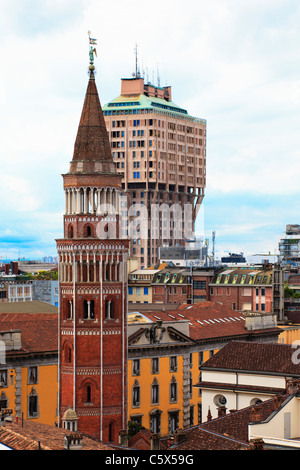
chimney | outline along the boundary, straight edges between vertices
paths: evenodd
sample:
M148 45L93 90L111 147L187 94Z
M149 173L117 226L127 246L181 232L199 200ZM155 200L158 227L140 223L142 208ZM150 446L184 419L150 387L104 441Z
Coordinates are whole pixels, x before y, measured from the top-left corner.
M64 449L67 450L81 450L82 448L82 435L78 433L72 433L68 435L65 435L64 440Z
M274 396L273 399L273 410L276 411L279 409L283 400L283 397L281 396Z
M151 442L150 444L151 450L160 450L160 435L156 433L151 435Z
M211 421L212 419L212 415L210 410L210 406L208 410L207 421Z
M221 406L219 407L218 408L218 417L221 417L226 415L226 408L225 406Z
M128 447L128 434L127 430L121 430L119 434L119 445L121 446Z
M258 438L250 440L250 450L264 450L264 442L261 438Z
M250 420L253 422L257 422L261 421L261 406L257 405L256 405L252 407L250 414Z
M179 444L184 441L185 437L185 435L182 429L177 429L174 434L174 442L175 444Z
M300 391L300 380L298 379L293 379L295 380L289 379L287 379L286 382L286 390L288 394L293 394L299 391Z

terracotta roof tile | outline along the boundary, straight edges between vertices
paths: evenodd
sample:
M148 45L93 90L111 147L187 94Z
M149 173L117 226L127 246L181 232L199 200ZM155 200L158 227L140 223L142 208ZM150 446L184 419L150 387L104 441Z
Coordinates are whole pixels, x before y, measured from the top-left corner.
M9 447L15 450L39 450L39 441L41 450L64 450L64 436L71 433L64 429L28 420L23 420L23 425L20 419L17 424L15 417L12 422L7 422L5 427L0 426L0 443ZM82 450L111 450L115 447L106 445L83 434L82 443Z
M21 329L21 340L22 346L21 350L7 351L7 354L17 354L33 352L57 352L58 348L58 318L57 314L47 313L0 313L0 331L8 331L14 329Z
M254 342L248 341L232 341L224 346L221 350L203 364L200 369L216 369L243 370L261 372L278 373L286 375L300 375L300 365L292 357L295 352L295 348L287 344Z
M228 413L224 416L200 424L184 431L185 438L182 442L174 446L177 450L241 450L249 448L248 433L248 425L252 420L251 412L254 406L250 406L246 408ZM260 416L261 421L266 419L273 413L277 413L274 409L274 399L269 399L259 404ZM290 397L289 395L281 395L281 404L284 405L284 401Z
M181 321L185 320L189 322L190 337L196 341L219 337L239 337L255 333L255 330L249 331L245 329L245 316L241 313L215 302L206 301L191 305L185 305L175 310L148 312L143 312L143 315L155 322L159 319L166 321ZM280 328L271 328L258 331L261 333L280 332Z

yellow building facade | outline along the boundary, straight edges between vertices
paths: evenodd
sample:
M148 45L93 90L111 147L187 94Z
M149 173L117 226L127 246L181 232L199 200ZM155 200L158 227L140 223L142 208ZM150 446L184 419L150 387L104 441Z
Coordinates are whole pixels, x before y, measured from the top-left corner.
M30 307L31 302L25 302L15 306L17 313L10 313L0 312L0 409L7 408L12 410L14 416L47 424L54 425L57 421L58 378L57 369L58 346L57 337L57 309L53 308L53 313L29 313L25 310Z
M193 387L199 380L199 365L206 361L210 356L218 351L208 344L199 348L188 335L189 326L187 321L179 322L159 322L154 324L148 321L146 315L129 314L129 348L128 371L128 420L135 422L148 429L163 436L172 435L177 428L185 428L201 422L201 396L198 388Z

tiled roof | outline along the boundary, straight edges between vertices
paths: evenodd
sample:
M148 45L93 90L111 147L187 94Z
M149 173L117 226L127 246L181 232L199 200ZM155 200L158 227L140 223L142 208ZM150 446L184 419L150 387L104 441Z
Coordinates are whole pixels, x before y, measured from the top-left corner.
M0 303L0 319L2 313L54 313L58 314L58 308L48 303L35 300L37 301L15 302L6 302Z
M39 441L41 450L64 450L64 436L71 433L70 431L52 426L28 420L23 420L23 426L21 419L17 423L14 417L12 423L7 422L5 426L0 426L0 443L14 450L39 450ZM114 448L86 436L83 436L82 441L82 450L111 450Z
M254 406L250 406L246 408L228 413L223 416L185 430L184 431L184 440L173 447L177 450L240 450L249 448L248 435L248 424L252 421L251 412ZM269 399L259 404L260 416L261 421L266 419L274 412L274 399ZM282 402L289 397L287 395L282 395Z
M264 270L258 269L254 267L246 268L227 268L222 271L217 273L211 280L210 285L212 284L247 285L272 285L272 270Z
M73 161L105 161L112 162L111 148L109 142L108 134L103 116L99 97L94 77L92 74L89 80L84 103L81 116L74 148Z
M249 444L245 442L208 430L204 429L200 427L195 428L189 432L185 432L185 436L184 441L173 447L177 450L184 450L244 450L249 448Z
M58 318L57 314L49 313L0 313L0 331L8 331L14 329L21 329L21 340L22 346L21 350L7 351L7 355L14 354L19 354L33 352L57 352L58 348Z
M214 302L207 301L187 306L186 305L176 310L148 312L142 313L154 322L158 320L169 321L189 321L190 337L197 341L220 337L245 337L250 333L245 328L245 319L244 315L227 307ZM264 332L266 333L272 331L281 331L275 327L271 329L259 330L260 333ZM255 333L254 329L251 333Z
M213 369L232 370L267 373L272 373L296 376L300 376L300 365L293 358L293 354L297 351L290 344L268 343L245 341L232 341L224 346L221 350L203 364L200 369Z

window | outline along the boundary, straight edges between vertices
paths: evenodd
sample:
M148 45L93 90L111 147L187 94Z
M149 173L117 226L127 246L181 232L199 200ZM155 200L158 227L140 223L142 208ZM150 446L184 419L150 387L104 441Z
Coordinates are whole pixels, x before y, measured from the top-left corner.
M38 381L38 367L36 366L30 366L28 369L28 382L31 383L37 383Z
M141 291L140 293L140 287L136 287L136 295L140 295Z
M68 345L65 345L64 351L65 361L67 363L72 363L72 348L70 344L66 344Z
M33 418L38 416L38 396L34 387L33 387L31 392L28 398L28 416L29 418Z
M151 365L151 372L152 374L156 374L159 373L159 358L152 358Z
M179 426L179 412L170 412L169 415L169 432L170 434L174 434L174 433Z
M0 385L1 387L6 386L8 386L8 371L4 369L2 370L0 370Z
M155 378L151 386L151 404L158 404L159 402L159 385L157 379Z
M132 364L132 375L140 375L140 359L133 359Z
M140 406L140 386L137 380L135 380L132 390L132 406L136 407L139 406Z
M206 281L204 281L194 280L193 283L193 288L196 289L200 289L205 290L206 288Z
M148 295L148 287L144 287L144 295Z
M3 390L0 396L0 410L4 408L7 408L8 406L8 400L6 395L4 391Z
M172 372L176 372L177 370L177 356L171 356L170 359L170 371Z
M94 300L84 300L83 305L83 318L86 319L93 319L95 318L94 309Z
M175 378L173 375L170 385L170 403L177 402L177 383Z
M128 290L128 295L132 295L133 293L133 287L129 287Z
M200 367L203 363L203 351L200 351L199 354L199 365Z
M220 394L219 394L215 396L213 400L215 405L218 407L223 406L225 406L227 402L227 400L225 396Z
M113 300L105 300L105 319L114 319L114 305Z
M157 411L150 414L150 430L154 433L160 433L161 422L160 413L161 412Z
M90 404L92 403L92 388L90 384L87 384L85 388L85 401L83 402Z

